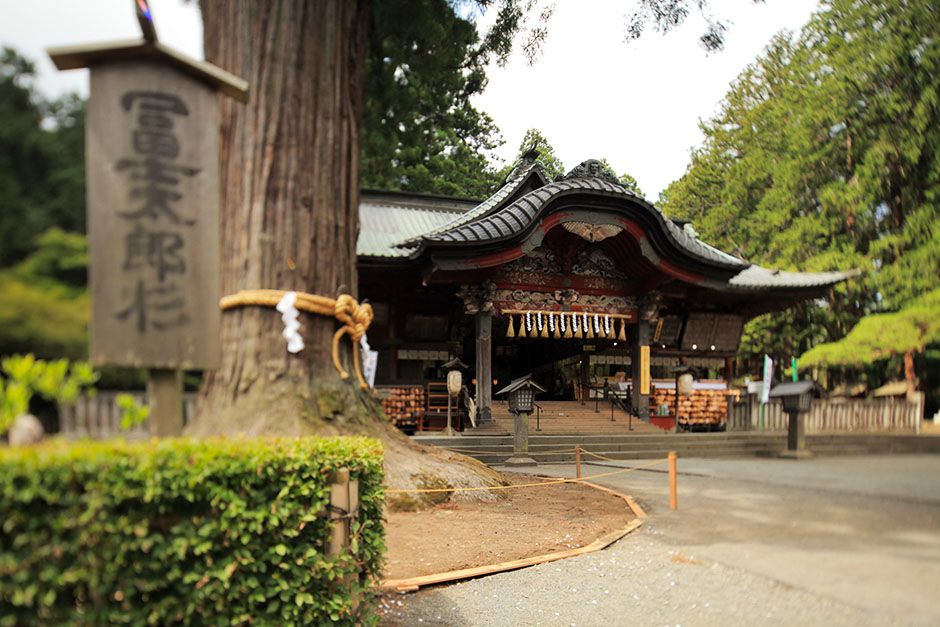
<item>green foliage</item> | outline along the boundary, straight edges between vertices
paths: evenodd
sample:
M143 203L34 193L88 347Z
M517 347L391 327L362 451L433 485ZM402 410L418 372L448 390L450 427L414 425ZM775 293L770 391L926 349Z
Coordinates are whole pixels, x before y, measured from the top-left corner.
M382 447L377 441L365 438L305 438L301 439L212 441L163 440L140 444L113 442L70 445L55 443L29 448L0 450L0 607L0 625L41 624L348 624L373 621L366 603L357 612L353 600L362 598L373 579L379 575L384 548ZM335 559L325 556L333 526L328 520L331 472L346 467L360 486L360 503L349 552Z
M940 343L940 287L914 300L898 312L869 315L862 319L847 336L838 341L818 345L799 358L800 369L818 366L862 366L908 352L923 352L928 344Z
M541 131L535 128L531 128L526 131L520 144L517 156L515 162L521 161L524 154L530 151L535 150L539 152L536 161L543 169L550 180L562 175L566 172L563 162L556 156L554 148Z
M641 197L645 197L643 193L634 177L628 173L624 173L617 176L619 183L628 190ZM601 158L600 161L604 166L608 170L616 175L616 173L614 169L606 158Z
M85 286L88 258L87 240L84 236L52 228L38 237L37 246L33 252L10 269L0 272L0 354L32 352L43 358L66 357L72 359L80 359L86 356L88 343L89 299Z
M712 52L724 49L727 26L726 21L714 16L709 10L710 4L709 0L638 0L627 19L627 39L639 39L647 28L651 27L662 33L667 33L683 24L690 13L694 10L705 22L705 28L698 41L706 51ZM755 3L762 3L766 0L751 0Z
M488 152L502 143L491 117L477 110L470 102L471 96L482 91L486 84L485 65L503 35L480 39L475 24L470 18L459 15L452 3L442 0L394 1L373 4L373 31L370 37L367 57L362 144L362 186L369 188L412 191L470 197L484 197L496 184L495 173L489 163ZM503 33L517 25L503 23Z
M139 404L131 394L125 393L121 393L116 396L115 400L117 405L121 411L120 426L122 430L129 430L146 422L150 414L150 409L148 406Z
M31 398L37 394L48 400L60 403L73 403L82 389L92 386L98 380L98 375L87 362L70 363L66 358L48 362L35 358L34 354L8 356L0 361L0 368L6 379L0 378L0 436L7 431L17 416L28 411Z
M34 92L32 85L35 72L32 64L7 47L0 54L0 133L0 267L4 267L24 257L33 248L35 237L54 226L70 231L83 231L85 216L84 191L84 104L72 95L54 102L44 100Z
M754 262L787 270L813 271L860 268L864 276L831 290L826 301L804 303L785 312L751 321L740 353L755 371L763 352L781 357L802 353L818 343L840 339L865 315L894 311L917 296L940 286L940 107L940 49L935 38L940 29L940 15L929 0L898 3L885 0L829 0L797 36L779 35L732 85L717 116L702 125L706 143L694 152L688 172L665 191L660 201L669 216L692 220L704 240Z
M37 237L34 250L25 259L15 266L15 275L26 282L53 282L72 287L84 288L87 282L88 256L88 246L87 239L83 234L66 232L57 227L52 227Z
M14 271L0 271L0 354L33 352L41 357L50 358L63 356L74 359L84 358L87 354L90 307L88 292L50 281L29 281L19 278Z

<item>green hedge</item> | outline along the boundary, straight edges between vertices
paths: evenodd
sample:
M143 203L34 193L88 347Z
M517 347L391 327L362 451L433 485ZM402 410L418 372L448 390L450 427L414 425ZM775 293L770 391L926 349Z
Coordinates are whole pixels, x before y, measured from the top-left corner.
M382 446L369 438L306 438L277 440L164 440L147 443L51 443L35 449L0 449L0 625L43 624L307 624L372 622L366 590L379 574L384 550ZM330 472L345 466L360 483L360 511L349 553L338 559L326 559L332 525L327 518Z

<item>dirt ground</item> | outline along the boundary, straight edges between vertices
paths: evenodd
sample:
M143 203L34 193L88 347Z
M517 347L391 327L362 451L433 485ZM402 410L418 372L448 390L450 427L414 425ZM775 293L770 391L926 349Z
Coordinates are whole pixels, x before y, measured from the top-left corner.
M583 485L569 483L508 491L509 498L491 503L448 503L420 512L392 512L388 513L386 579L397 579L485 565L576 548L590 543L605 533L624 527L634 516L623 499ZM534 482L533 476L507 473L505 479L514 484Z

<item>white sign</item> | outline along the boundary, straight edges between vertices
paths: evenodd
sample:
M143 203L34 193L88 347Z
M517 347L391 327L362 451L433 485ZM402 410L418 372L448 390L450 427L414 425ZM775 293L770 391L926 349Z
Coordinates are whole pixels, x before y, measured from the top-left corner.
M769 395L771 386L773 367L773 361L769 356L765 355L764 358L763 381L761 393L761 403L765 404L769 402Z
M374 389L374 383L377 367L378 351L372 350L368 342L366 333L360 339L360 346L363 375L369 387Z

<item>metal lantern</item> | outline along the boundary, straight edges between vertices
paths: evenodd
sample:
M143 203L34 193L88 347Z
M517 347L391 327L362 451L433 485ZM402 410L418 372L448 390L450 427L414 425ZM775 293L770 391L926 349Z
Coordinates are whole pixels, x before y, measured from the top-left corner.
M782 398L783 409L787 413L804 413L809 411L812 398L817 394L817 387L815 383L811 381L799 381L785 383L775 386L770 392L770 398Z
M509 411L529 413L533 411L534 399L534 392L531 387L525 386L517 389L509 394Z
M504 388L496 393L497 395L504 394L508 394L508 403L510 412L515 413L531 413L534 408L534 397L536 392L546 392L545 388L542 387L533 381L530 375L514 380Z

